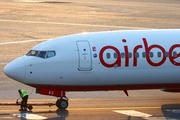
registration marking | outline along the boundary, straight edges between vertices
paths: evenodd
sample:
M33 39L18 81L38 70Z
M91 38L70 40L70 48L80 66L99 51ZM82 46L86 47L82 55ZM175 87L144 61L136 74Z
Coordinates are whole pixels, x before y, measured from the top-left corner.
M152 115L145 113L133 110L115 110L114 112L127 115L130 116L138 117L147 118L152 116Z
M18 114L14 114L12 115L16 117L28 119L35 120L39 119L40 120L47 119L47 117L40 116L35 114L25 113L22 113Z

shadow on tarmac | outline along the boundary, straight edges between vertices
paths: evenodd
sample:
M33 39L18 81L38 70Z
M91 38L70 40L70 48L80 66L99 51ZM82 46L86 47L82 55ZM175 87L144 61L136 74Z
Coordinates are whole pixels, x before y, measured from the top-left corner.
M66 118L69 114L68 110L63 110L60 109L56 110L56 112L58 116L55 118L50 118L47 120L65 120Z
M161 106L161 107L162 112L164 116L167 120L173 119L171 120L180 120L180 104L165 104Z
M48 117L48 120L66 120L66 118L69 114L68 110L58 109L55 111L47 111L39 112L25 111L21 112L22 116L21 115L20 120L28 120L26 118L26 114L32 114L30 113L35 114L49 114L56 113L57 115L58 116L51 118L52 117Z

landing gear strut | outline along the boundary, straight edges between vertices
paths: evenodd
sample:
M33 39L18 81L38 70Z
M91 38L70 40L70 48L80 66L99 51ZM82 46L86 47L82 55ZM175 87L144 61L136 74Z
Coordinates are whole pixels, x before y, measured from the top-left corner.
M57 98L56 105L59 109L66 109L68 106L68 98L66 97L62 97L58 99Z
M47 89L37 89L36 87L36 93L43 94L44 95L48 95L58 97L57 101L56 102L56 106L60 109L66 109L68 106L68 98L66 96L66 91L51 90Z

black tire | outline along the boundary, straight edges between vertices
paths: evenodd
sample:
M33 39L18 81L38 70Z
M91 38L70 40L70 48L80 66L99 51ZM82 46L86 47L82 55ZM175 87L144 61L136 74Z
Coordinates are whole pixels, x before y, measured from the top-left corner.
M68 106L68 101L64 99L58 99L56 102L56 106L60 109L66 109Z
M31 111L33 108L33 106L32 105L28 105L28 109Z

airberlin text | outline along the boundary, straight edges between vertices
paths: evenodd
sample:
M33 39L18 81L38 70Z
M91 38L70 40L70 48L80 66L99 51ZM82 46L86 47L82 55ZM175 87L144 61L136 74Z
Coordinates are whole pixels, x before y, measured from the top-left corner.
M156 67L160 66L164 64L167 58L165 54L166 51L165 48L160 45L156 44L148 45L146 38L142 38L142 40L144 44L144 46L142 45L136 45L133 50L132 55L133 62L133 66L137 66L138 62L138 58L136 57L136 53L137 53L139 49L143 49L144 48L147 55L146 56L147 63L152 66ZM104 46L100 51L99 56L100 62L101 62L103 66L110 68L115 66L120 67L121 67L121 54L117 47L111 46ZM168 51L169 55L168 57L171 63L176 66L180 66L180 62L177 62L175 59L179 57L180 57L180 53L176 53L178 54L175 56L173 56L173 52L176 48L180 48L180 44L173 44L169 49ZM114 50L117 55L117 60L116 58L115 62L110 64L105 61L103 57L103 53L108 49L110 49ZM152 61L149 55L152 49L154 49L154 48L158 49L163 53L162 55L162 59L158 62L156 62L156 63ZM129 58L128 54L129 54L128 46L125 45L124 47L125 61L125 67L128 67L129 65ZM122 42L125 43L126 43L126 39L122 39Z

